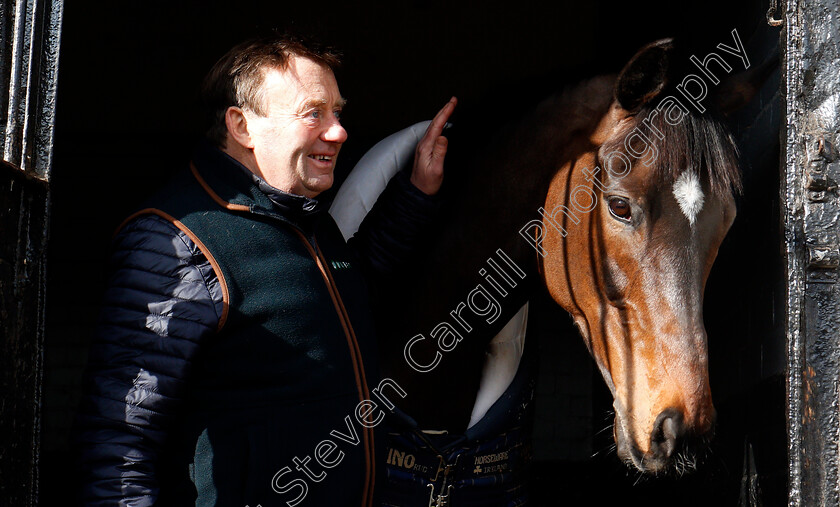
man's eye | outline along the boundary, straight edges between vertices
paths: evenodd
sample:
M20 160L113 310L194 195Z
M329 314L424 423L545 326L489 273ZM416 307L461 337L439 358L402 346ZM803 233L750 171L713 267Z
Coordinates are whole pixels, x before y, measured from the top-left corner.
M335 110L334 112L334 116L340 121L341 119L342 111L340 110Z
M318 110L314 110L310 112L310 117L314 119L320 119L320 111Z

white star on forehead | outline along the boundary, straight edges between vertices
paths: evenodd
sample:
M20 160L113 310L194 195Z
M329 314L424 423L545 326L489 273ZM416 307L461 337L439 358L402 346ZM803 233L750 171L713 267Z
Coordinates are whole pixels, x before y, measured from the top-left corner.
M704 195L697 175L688 170L683 172L673 185L673 193L683 213L686 217L691 225L693 225L699 212L702 208L704 201Z

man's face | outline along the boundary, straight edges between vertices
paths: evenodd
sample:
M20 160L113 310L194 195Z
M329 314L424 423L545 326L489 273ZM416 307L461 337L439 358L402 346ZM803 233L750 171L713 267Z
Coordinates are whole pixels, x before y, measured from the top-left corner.
M332 186L336 159L342 144L347 139L347 133L340 124L339 117L344 101L340 95L334 75L330 69L307 58L292 56L286 71L270 68L265 69L262 89L267 116L261 116L249 111L245 111L259 174L272 186L295 194L314 197Z

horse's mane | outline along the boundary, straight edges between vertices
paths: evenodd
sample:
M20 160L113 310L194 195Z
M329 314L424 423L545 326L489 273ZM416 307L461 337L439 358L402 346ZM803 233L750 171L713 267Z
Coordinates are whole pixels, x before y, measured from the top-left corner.
M644 106L636 113L620 135L605 143L602 153L608 153L614 150L623 150L624 139L636 128L647 134L658 150L658 155L654 164L654 174L660 186L669 186L687 169L700 177L708 179L712 193L720 197L731 192L741 193L742 188L741 175L738 163L738 149L730 132L718 115L708 110L702 114L691 108L679 123L673 125L665 120L665 114L661 111L650 116L660 101L654 100ZM660 139L641 123L647 118L651 119L647 122L663 134L663 139Z

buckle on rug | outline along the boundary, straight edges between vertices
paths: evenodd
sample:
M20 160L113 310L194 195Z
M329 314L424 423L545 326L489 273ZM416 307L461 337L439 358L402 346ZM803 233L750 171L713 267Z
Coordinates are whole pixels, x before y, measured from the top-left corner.
M456 469L460 455L456 455L454 464L447 464L443 456L438 454L439 464L435 476L428 485L430 492L428 507L446 507L450 505L450 497L453 486L447 484L450 476ZM435 498L435 484L441 475L443 471L442 481L439 494Z
M456 463L452 465L446 464L446 463L442 455L438 455L439 463L435 476L431 480L432 482L436 482L440 476L441 471L443 471L444 477L444 481L457 464L458 457L456 457Z
M441 489L441 493L435 499L434 492L434 484L428 484L430 492L428 507L446 507L450 505L449 500L453 486L449 485L446 489L446 495L442 494L443 487Z

